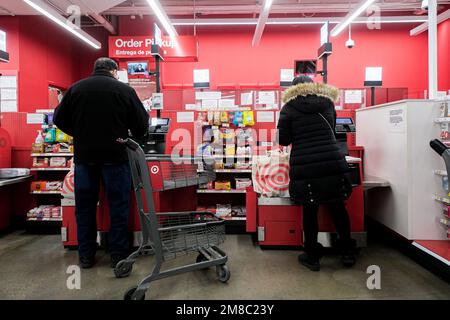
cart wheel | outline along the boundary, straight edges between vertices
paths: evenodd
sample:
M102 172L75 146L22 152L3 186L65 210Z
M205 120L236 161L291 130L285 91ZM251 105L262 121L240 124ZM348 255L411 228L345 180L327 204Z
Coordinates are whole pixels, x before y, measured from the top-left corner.
M120 260L122 261L118 262L114 270L115 276L118 278L122 278L127 277L131 274L133 266L134 261L126 260Z
M124 300L145 300L145 292L141 291L137 291L139 292L135 295L134 295L137 289L137 287L133 287L128 290L127 291L124 296Z
M217 277L218 275L218 280L223 283L226 283L230 278L231 274L229 269L227 265L221 265L223 266L218 266L216 269Z

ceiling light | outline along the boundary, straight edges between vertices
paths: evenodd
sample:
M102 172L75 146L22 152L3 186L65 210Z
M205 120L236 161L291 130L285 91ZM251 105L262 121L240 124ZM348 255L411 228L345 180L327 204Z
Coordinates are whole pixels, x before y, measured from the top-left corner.
M331 32L331 36L335 37L339 34L354 20L374 2L376 1L374 0L366 0L359 6L354 10L348 13L344 20L345 21L340 22Z
M101 43L85 32L64 17L57 12L56 10L49 6L44 2L40 0L23 0L23 1L42 14L77 37L96 49L101 49Z
M157 17L160 22L168 35L173 38L174 37L178 36L177 32L171 22L158 0L147 0L148 3Z

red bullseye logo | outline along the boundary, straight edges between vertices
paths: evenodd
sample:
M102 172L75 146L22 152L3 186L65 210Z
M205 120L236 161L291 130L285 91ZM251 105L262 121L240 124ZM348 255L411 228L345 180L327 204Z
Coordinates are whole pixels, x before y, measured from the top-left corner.
M64 183L63 190L63 194L70 194L74 192L74 175L72 172L65 178Z
M155 165L156 166L152 166L151 169L151 173L153 174L157 174L159 171L159 167Z
M259 167L255 176L255 184L265 193L278 192L276 193L287 191L289 187L289 165L282 163L272 164L268 163L270 164L263 165Z

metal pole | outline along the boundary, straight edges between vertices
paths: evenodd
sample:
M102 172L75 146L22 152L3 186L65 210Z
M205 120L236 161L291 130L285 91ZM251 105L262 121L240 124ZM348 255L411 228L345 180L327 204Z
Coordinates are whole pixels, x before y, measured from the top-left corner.
M328 63L328 55L324 55L323 60L323 81L326 85L328 81L328 69L327 71Z
M159 93L161 92L160 81L160 58L157 54L155 57L156 67L156 92ZM157 110L157 118L161 118L161 110Z
M428 55L429 59L428 63L429 73L429 99L435 99L437 94L438 89L437 58L437 0L429 0L428 13Z

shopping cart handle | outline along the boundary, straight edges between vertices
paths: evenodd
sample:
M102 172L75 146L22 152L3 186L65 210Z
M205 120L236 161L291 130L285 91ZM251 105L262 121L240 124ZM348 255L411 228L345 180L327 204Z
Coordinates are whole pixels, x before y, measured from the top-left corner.
M441 155L449 148L439 140L437 139L433 139L435 140L430 141L430 147L436 152L440 155Z
M118 140L117 138L117 142L121 143L127 145L125 146L133 150L137 150L139 148L139 144L133 140L129 138L125 139L123 139L119 138Z

